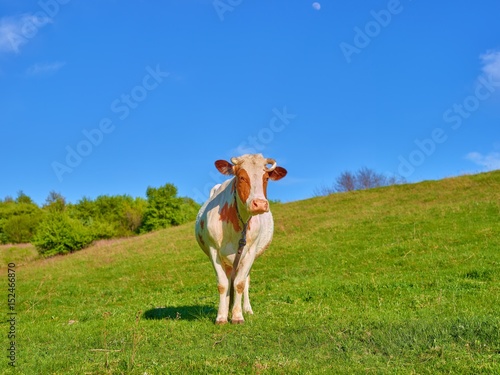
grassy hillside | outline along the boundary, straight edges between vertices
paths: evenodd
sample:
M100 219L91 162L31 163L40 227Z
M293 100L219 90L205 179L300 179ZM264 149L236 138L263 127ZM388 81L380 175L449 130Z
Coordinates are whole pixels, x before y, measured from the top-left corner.
M215 276L208 259L197 246L191 224L160 231L131 239L103 242L73 255L33 261L24 247L18 257L12 249L0 249L3 276L2 301L6 304L7 261L16 261L16 312L17 374L319 374L354 373L434 374L438 373L491 374L500 372L500 171L445 180L347 193L272 206L276 224L274 241L264 256L257 260L252 271L251 299L255 315L248 317L244 326L214 326L218 299ZM7 350L6 334L10 326L3 319L1 325L3 346ZM2 355L0 371L8 373L6 356Z

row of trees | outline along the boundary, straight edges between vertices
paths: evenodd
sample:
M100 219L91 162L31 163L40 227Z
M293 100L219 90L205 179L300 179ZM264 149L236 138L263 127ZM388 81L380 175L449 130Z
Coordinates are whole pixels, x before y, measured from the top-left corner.
M126 195L111 196L103 195L95 199L83 198L75 204L67 203L64 197L59 193L51 192L47 198L45 204L40 207L28 196L19 191L17 198L8 197L0 201L0 243L21 243L32 242L41 254L46 256L71 252L89 245L93 240L130 236L181 224L193 220L196 216L199 206L193 199L178 196L177 189L173 184L167 184L158 188L148 187L145 198L136 198Z
M389 177L383 174L377 172L367 167L364 167L355 172L347 171L342 172L336 179L334 183L330 186L326 185L316 188L314 192L314 196L324 196L336 193L367 189L404 183L407 182L402 178L393 176Z

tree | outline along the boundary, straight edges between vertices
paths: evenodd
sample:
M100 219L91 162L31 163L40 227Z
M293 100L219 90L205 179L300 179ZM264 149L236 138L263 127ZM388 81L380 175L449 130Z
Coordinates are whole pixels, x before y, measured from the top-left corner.
M172 184L167 183L163 186L158 188L148 187L146 192L147 200L147 207L144 215L144 219L141 228L141 232L147 232L185 223L186 222L195 219L199 206L196 202L189 198L177 197L177 188Z
M361 190L373 188L387 185L386 182L387 178L383 174L377 173L373 170L366 167L362 167L364 168L359 169L356 174L355 179L356 190Z
M34 204L33 200L21 190L19 192L18 190L18 195L15 202L17 203Z
M341 173L341 174L336 180L335 187L335 191L339 192L346 191L351 191L356 190L357 181L356 180L356 176L350 172L349 171L345 171Z
M314 190L314 196L324 196L336 193L337 192L345 192L368 189L385 186L400 184L405 182L404 178L388 177L386 175L376 172L372 169L365 167L363 167L355 173L348 171L344 171L337 177L333 186L322 186Z
M172 184L167 183L163 186L158 188L148 187L146 193L148 205L145 212L142 227L147 232L175 225L179 222L177 217L180 210L180 202L177 196L177 188Z
M64 210L66 206L66 200L61 194L54 191L51 191L47 197L44 205L43 208L48 210L49 211L55 211L60 212L64 211Z

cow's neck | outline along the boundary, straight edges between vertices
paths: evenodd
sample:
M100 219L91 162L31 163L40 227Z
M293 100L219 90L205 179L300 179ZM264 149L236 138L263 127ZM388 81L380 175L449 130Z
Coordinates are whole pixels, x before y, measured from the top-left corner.
M235 189L234 196L234 203L237 215L240 222L243 226L246 226L250 220L252 216L246 209L246 206L242 203L240 203L240 201L237 196L237 192Z

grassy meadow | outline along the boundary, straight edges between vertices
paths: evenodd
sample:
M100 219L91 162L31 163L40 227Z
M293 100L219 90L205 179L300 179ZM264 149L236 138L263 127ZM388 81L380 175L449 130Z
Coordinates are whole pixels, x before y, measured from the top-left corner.
M16 368L10 368L6 355L8 347L6 313L0 327L2 340L1 373L31 374L500 374L500 171L489 173L339 194L272 206L275 222L275 236L271 247L254 263L250 293L254 315L247 317L244 325L214 326L218 300L215 274L206 255L197 247L192 223L128 239L104 241L70 255L39 259L31 246L0 247L3 311L7 312L7 263L16 262Z

